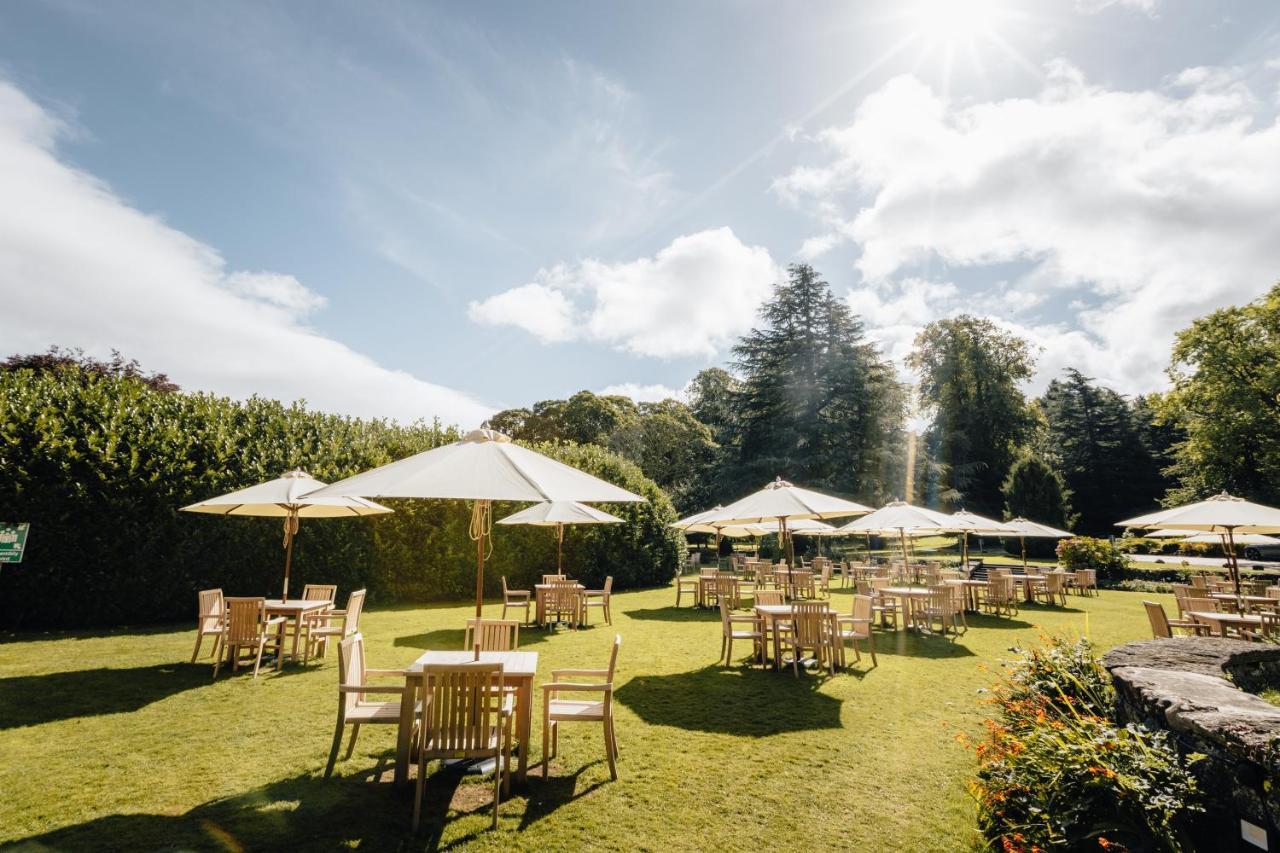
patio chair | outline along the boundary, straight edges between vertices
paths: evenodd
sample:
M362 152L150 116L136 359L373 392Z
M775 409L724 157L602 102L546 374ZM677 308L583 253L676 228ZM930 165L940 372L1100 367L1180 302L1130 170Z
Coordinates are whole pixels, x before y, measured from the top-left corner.
M815 579L816 587L816 591L820 593L825 597L830 597L830 584L832 572L832 563L827 559L822 566L820 575Z
M311 601L326 601L331 605L323 610L314 610L306 613L299 619L294 622L293 629L301 637L309 637L310 629L327 624L327 615L336 601L337 584L305 584L301 596L302 600ZM304 663L307 657L306 652L309 642L304 642Z
M576 629L581 620L581 599L576 582L562 580L549 583L545 592L543 612L544 626L554 625L564 621L563 617L568 616L570 628Z
M956 621L956 615L951 590L948 586L935 585L928 588L928 593L923 602L922 611L919 615L922 623L931 632L935 623L940 627L940 633L945 635L949 628L955 635L959 633Z
M758 590L755 592L754 603L757 605L781 605L785 603L784 594L782 590L771 589L769 590Z
M328 601L332 603L336 600L337 584L305 584L301 598L308 601Z
M835 659L837 655L831 615L826 602L793 602L791 606L790 631L784 639L792 654L793 675L798 678L800 656L804 650L813 651L820 666L825 663L831 675L834 675Z
M520 624L517 620L467 619L465 625L463 649L472 650L478 646L480 651L511 651L519 649L519 630Z
M491 828L497 827L501 793L510 789L510 766L514 697L505 688L503 665L499 663L472 662L464 664L425 666L421 674L423 710L418 740L418 769L414 800L413 831L418 830L428 765L433 759L491 759L495 760L492 821Z
M329 610L324 614L324 623L311 628L308 633L308 641L304 656L305 663L318 645L320 658L325 655L329 638L335 637L341 639L359 632L359 623L366 594L365 588L350 592L346 608L342 610ZM334 625L334 620L340 620L342 625Z
M209 589L198 592L198 611L197 636L191 662L196 662L204 637L209 636L215 637L211 656L217 659L223 639L223 619L224 603L222 589Z
M542 574L541 584L546 585L558 582L563 582L567 580L566 576L563 574Z
M1189 579L1192 589L1207 590L1208 584L1206 576L1202 574L1191 575Z
M1052 605L1066 606L1065 573L1049 572L1044 575L1045 583L1036 585L1033 590L1033 599L1039 601L1043 599L1045 603Z
M1280 585L1270 585L1265 588L1265 595L1270 598L1276 599L1280 599Z
M725 666L732 666L732 645L735 640L749 640L753 642L753 651L763 665L765 657L764 628L762 620L757 614L739 615L731 613L728 596L722 596L719 604L722 626L722 642L720 657ZM745 626L750 630L741 630L734 626Z
M503 597L502 613L501 618L506 619L508 609L524 611L524 623L528 624L532 620L530 615L532 603L530 590L510 589L505 575L501 577Z
M845 642L851 642L857 661L861 659L858 642L863 640L867 642L873 666L878 666L875 649L874 634L872 630L873 615L872 600L869 596L854 594L853 599L851 616L837 616L836 625L836 648L840 657L840 665L845 666Z
M892 585L891 579L878 577L861 583L867 583L867 592L863 593L863 588L859 585L858 590L860 594L870 594L873 600L873 612L882 627L892 627L895 631L899 627L900 619L905 618L902 604L898 599L887 597L883 594L882 590Z
M1201 634L1204 626L1200 625L1193 620L1169 620L1162 605L1158 602L1144 601L1143 605L1145 609L1155 638L1169 638L1173 636L1173 629L1180 629L1195 634Z
M1074 584L1079 594L1083 596L1098 594L1097 583L1097 571L1094 569L1077 570L1074 574Z
M1014 578L1002 573L996 573L988 578L986 592L982 600L982 606L988 610L994 615L1002 615L1015 616L1018 611L1018 591Z
M793 571L791 579L795 597L800 597L809 599L813 599L817 597L817 591L813 572L809 570Z
M681 575L676 577L676 591L677 595L675 607L679 607L683 595L687 593L692 596L695 604L697 603L698 595L699 577L695 576L685 576Z
M405 691L405 673L401 670L383 670L367 669L362 634L356 633L342 640L339 646L338 690L338 714L331 748L324 776L331 776L338 756L345 727L353 727L345 759L351 759L361 725L370 724L398 725L400 721L401 698ZM369 685L366 680L371 677L399 678L399 684L378 686ZM367 697L373 695L398 697L388 701L370 701Z
M589 610L593 607L600 608L604 616L607 625L611 625L610 601L612 582L612 576L607 576L603 588L599 590L586 590L581 592L581 611L583 624L589 624Z
M621 635L615 635L607 669L565 669L552 671L552 683L542 685L543 697L542 763L543 779L547 777L549 764L548 741L551 747L551 757L558 757L558 733L560 724L566 722L597 722L602 723L606 756L612 780L617 780L616 761L618 750L612 707L616 663L621 643ZM601 694L601 699L560 699L560 693ZM569 678L588 678L597 680L588 683L565 681Z
M276 645L276 669L280 670L283 660L283 634L279 631L273 633L272 629L283 625L286 620L282 617L267 618L264 597L229 597L225 599L223 649L229 654L233 672L238 671L242 653L245 649L255 656L254 679L259 673L263 651L268 642ZM214 671L214 679L218 674L222 661L219 655Z

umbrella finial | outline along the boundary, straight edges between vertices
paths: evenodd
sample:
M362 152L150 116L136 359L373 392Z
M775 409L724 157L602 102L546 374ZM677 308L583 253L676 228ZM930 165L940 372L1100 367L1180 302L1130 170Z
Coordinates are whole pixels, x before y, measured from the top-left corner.
M295 467L293 470L289 471L282 475L283 478L295 479L310 478L310 476L302 467Z
M1217 501L1230 501L1241 502L1245 500L1243 498L1232 495L1225 490L1224 490L1219 494L1208 499L1210 500Z
M461 440L462 443L482 443L491 441L502 443L508 443L512 440L505 434L498 431L486 428L480 428L468 432Z
M791 483L783 480L780 476L776 476L774 481L768 484L766 488L771 489L788 488L793 487Z

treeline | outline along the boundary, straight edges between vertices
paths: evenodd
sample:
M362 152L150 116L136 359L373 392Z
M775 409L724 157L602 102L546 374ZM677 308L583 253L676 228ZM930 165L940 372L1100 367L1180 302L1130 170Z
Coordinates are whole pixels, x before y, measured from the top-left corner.
M63 352L41 361L20 357L0 367L0 519L32 523L24 562L0 568L0 625L6 628L140 623L192 616L197 589L220 586L229 594L279 594L283 555L280 519L223 518L177 511L181 506L303 468L322 481L332 481L457 439L457 431L434 424L400 425L328 415L255 397L242 403L205 394L183 394L159 374L143 375L134 363L102 363ZM344 592L365 585L374 604L464 599L474 587L474 550L468 535L469 509L462 501L386 501L395 514L355 520L303 520L295 551L294 588L309 581L337 583ZM648 498L648 502L607 507L627 523L576 528L566 535L565 570L595 585L611 573L618 588L664 583L674 574L683 542L667 525L676 516L667 496L634 465L600 446L538 443L539 450ZM487 577L488 594L496 594L502 574L524 589L556 562L554 542L547 529L499 526ZM495 518L521 506L495 506Z
M681 400L646 403L582 392L567 400L551 400L497 414L496 427L535 440L564 439L603 445L632 460L669 493L682 515L741 497L779 475L805 485L877 505L896 497L950 510L961 508L996 517L1021 516L1091 534L1115 534L1114 523L1164 502L1197 499L1225 489L1255 500L1280 501L1280 286L1250 305L1217 311L1178 334L1170 368L1173 390L1128 398L1071 368L1053 379L1041 397L1030 398L1023 389L1035 370L1034 344L980 318L964 315L931 323L918 335L907 364L919 382L910 388L864 334L862 323L810 266L797 265L761 309L761 324L738 341L730 366L700 371ZM909 434L906 421L914 409L929 422L921 436Z

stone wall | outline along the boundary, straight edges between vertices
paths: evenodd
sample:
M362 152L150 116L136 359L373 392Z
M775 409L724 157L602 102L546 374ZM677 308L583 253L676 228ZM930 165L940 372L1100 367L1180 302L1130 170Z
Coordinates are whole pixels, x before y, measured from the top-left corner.
M1183 755L1203 755L1189 765L1203 789L1215 800L1217 814L1206 818L1221 825L1223 844L1218 849L1280 849L1280 708L1247 691L1280 686L1280 646L1206 637L1178 637L1132 643L1112 650L1102 658L1117 689L1120 719L1170 731ZM1257 827L1254 844L1262 840L1264 848L1239 842L1242 819Z

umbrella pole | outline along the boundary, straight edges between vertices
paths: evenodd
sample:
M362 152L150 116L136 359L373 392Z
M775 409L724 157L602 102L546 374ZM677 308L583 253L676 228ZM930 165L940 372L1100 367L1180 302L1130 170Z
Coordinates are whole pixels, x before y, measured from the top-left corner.
M483 603L483 587L486 539L489 533L489 526L491 522L491 502L487 500L479 500L474 502L470 533L476 544L477 571L476 578L475 611L477 619L481 618Z
M1239 600L1240 592L1240 578L1238 562L1236 557L1232 527L1227 527L1227 538L1229 565L1234 585L1235 594Z
M562 549L564 530L564 525L558 522L556 526L557 544L557 574L563 574L562 559Z
M1024 565L1024 574L1027 572L1028 566L1026 549L1025 544L1025 536L1020 536L1020 541L1023 565Z
M720 563L721 530L720 527L716 527L715 551L716 565L718 570Z
M904 528L899 528L901 541L901 546L904 562L904 576L909 570L910 563L908 555L907 544L907 539Z
M286 555L282 594L282 600L288 600L288 592L294 537L298 529L297 509L289 508L285 518L284 531Z

